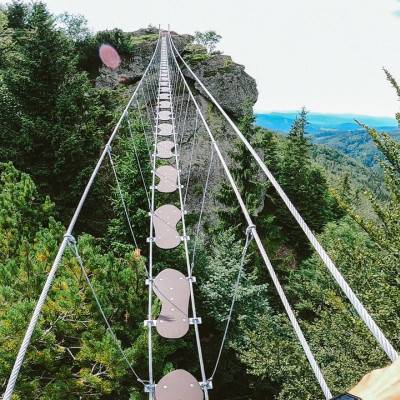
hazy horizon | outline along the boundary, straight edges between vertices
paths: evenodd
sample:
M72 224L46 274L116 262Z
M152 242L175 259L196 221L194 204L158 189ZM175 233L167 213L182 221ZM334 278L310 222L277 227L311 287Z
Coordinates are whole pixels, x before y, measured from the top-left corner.
M350 118L353 117L360 117L364 116L374 118L389 118L396 122L396 117L389 115L383 115L367 114L363 114L348 112L335 112L337 113L330 112L318 111L314 111L307 109L308 114L319 115L324 115L341 116L345 117L346 116ZM282 114L299 113L301 110L301 108L297 109L279 110L263 110L255 109L255 114Z

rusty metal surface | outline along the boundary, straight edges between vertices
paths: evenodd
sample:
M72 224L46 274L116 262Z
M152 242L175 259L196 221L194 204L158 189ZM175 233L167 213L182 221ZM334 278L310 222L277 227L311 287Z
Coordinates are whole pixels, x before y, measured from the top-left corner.
M177 188L177 182L178 174L177 169L171 166L168 165L157 168L156 173L157 176L160 180L156 188L159 192L166 193L170 193L174 192Z
M157 157L163 159L167 159L172 157L175 155L172 151L172 150L175 146L174 142L170 141L162 141L157 143Z
M204 396L201 388L195 377L185 370L180 369L171 372L163 377L156 386L155 393L155 400L203 400Z
M189 283L184 274L179 271L168 268L160 272L154 280L154 292L160 300L162 304L162 308L157 320L156 328L159 334L163 337L172 339L181 338L188 332L189 328L188 310L189 306L190 292Z
M177 223L181 220L181 212L176 206L167 204L160 207L154 212L154 217L155 243L159 248L166 249L171 249L176 247L181 243L181 238L176 228Z

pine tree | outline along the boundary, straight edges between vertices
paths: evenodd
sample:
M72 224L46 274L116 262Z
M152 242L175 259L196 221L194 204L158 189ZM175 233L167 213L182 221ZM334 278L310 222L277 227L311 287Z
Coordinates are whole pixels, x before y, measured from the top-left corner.
M241 140L238 138L233 141L232 149L229 154L230 166L230 170L245 204L251 216L256 216L261 212L263 204L263 198L265 191L266 185L260 178L260 174L258 166ZM217 197L222 205L218 212L222 227L235 227L236 231L242 233L246 227L246 223L241 210L231 186L227 183L223 183L220 191ZM238 127L246 138L251 143L256 143L258 138L259 128L255 126L255 119L250 102L246 102L244 106L244 113L239 122Z
M283 154L280 169L278 174L279 182L292 202L295 206L311 229L317 232L321 231L326 222L333 218L331 206L331 200L326 179L321 170L312 164L310 157L310 144L306 136L307 122L307 111L303 108L299 115L294 122L283 149ZM304 243L304 235L300 228L282 201L278 200L275 202L276 206L277 223L282 227L287 243L298 251L300 255L307 251L307 247Z
M16 1L7 7L6 12L8 19L8 27L12 32L12 48L6 68L0 72L0 104L3 111L0 115L0 160L5 161L11 160L19 169L31 173L39 188L39 193L51 195L64 222L69 219L98 156L99 150L114 118L113 111L121 98L119 92L112 95L110 91L94 89L86 73L77 71L77 62L72 41L60 30L55 26L55 21L43 3L34 3L29 6ZM91 223L94 219L92 214L100 212L98 207L89 207L84 210L82 222L85 229L98 232L101 228ZM105 202L104 193L93 191L88 202Z
M370 201L375 214L374 219L367 219L356 212L350 200L338 192L337 197L342 206L350 215L370 236L377 244L390 253L400 255L400 153L400 143L384 132L380 132L361 124L366 130L372 139L377 148L383 156L381 163L384 172L385 186L389 194L389 198L388 202L384 203L375 195L370 192L366 192ZM388 81L392 84L400 99L400 89L395 79L389 72L385 70ZM396 113L396 117L400 128L400 113Z

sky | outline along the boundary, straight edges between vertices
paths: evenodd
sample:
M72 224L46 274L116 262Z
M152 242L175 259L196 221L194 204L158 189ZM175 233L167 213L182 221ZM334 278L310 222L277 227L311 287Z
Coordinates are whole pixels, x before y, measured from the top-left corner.
M366 115L393 116L400 108L394 91L386 81L381 67L385 67L400 80L400 0L202 0L198 1L188 0L46 0L51 12L60 13L65 11L85 15L93 31L118 27L129 32L152 24L166 28L170 23L171 29L179 33L192 33L196 31L215 30L223 37L218 49L231 56L235 62L245 65L247 72L256 79L260 96L255 107L257 112L296 110L304 106L313 112L362 114Z

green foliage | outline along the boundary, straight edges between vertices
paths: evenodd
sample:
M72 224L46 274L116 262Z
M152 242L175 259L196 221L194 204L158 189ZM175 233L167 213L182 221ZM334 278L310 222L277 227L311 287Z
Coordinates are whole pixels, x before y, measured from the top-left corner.
M130 394L143 392L129 371L106 328L77 262L72 253L67 251L64 257L30 346L17 387L17 398L38 398L49 399L60 398L73 399L79 396L100 399L107 395L128 398ZM52 216L52 204L47 200L43 203L38 202L36 187L28 175L19 172L10 164L2 164L0 168L0 262L2 266L0 273L0 376L4 386L35 303L61 240L64 229ZM145 332L142 326L142 321L146 311L146 302L143 259L133 253L134 247L126 245L117 257L113 252L102 253L94 238L88 235L80 237L78 245L84 264L106 314L129 359L141 375L145 377L145 359L146 349L144 345ZM157 356L155 360L156 371L161 374L172 347L167 345L160 348L156 338Z
M71 216L72 209L76 206L79 194L82 190L92 169L105 135L113 120L113 111L119 99L118 94L111 94L109 91L94 89L86 74L77 70L76 59L73 42L62 32L55 27L54 19L42 3L35 3L29 6L18 3L13 3L5 10L9 20L8 29L12 31L12 51L8 55L4 68L0 70L0 104L2 111L0 118L0 161L12 161L20 169L30 173L37 183L41 194L50 194L56 205L61 217L64 221ZM101 201L101 197L91 197L96 201Z
M205 47L206 48L208 53L211 54L215 49L215 48L220 41L222 37L219 35L214 31L210 31L202 32L196 31L194 37L194 39L195 43L199 44Z
M206 48L203 45L191 43L187 45L186 45L183 52L185 60L186 60L192 65L201 62L206 61L211 57Z
M125 204L129 213L130 219L139 247L143 249L146 247L146 239L148 235L148 229L149 191L145 191L142 174L147 188L151 179L151 168L149 156L149 149L147 146L139 116L131 113L128 117L129 121L125 118L125 123L123 129L121 129L118 140L113 147L113 158L117 175ZM106 237L109 244L114 250L118 243L133 243L130 231L127 222L120 194L113 176L112 178L112 203L114 211L114 216L109 223Z
M146 42L154 42L158 40L158 33L148 33L150 34L145 34L137 36L133 36L132 39L132 41L133 45L137 45L142 44Z
M93 88L93 81L99 69L98 46L108 42L124 57L130 57L135 45L156 40L157 34L129 35L117 29L90 35L84 17L65 14L55 19L42 3L28 4L16 1L0 9L0 162L0 199L0 379L3 390L27 324L65 230L61 221L69 219L126 93ZM263 159L352 286L396 348L400 347L399 332L398 260L400 252L400 147L394 138L367 128L368 134L382 155L386 189L378 193L380 174L371 179L367 171L345 158L308 144L306 111L298 116L287 139L255 127L251 104L246 103L238 126ZM231 171L312 348L334 393L348 388L368 370L386 364L384 355L316 256L312 255L303 235L270 184L266 180L240 140L233 141L229 153ZM28 352L16 389L16 399L143 399L145 394L128 369L103 321L73 253L68 249L64 256ZM215 398L289 399L318 399L322 395L262 264L253 242L247 255L233 319L214 384ZM133 245L116 182L105 160L77 227L97 235L81 234L77 244L85 267L123 349L140 376L147 377L147 337L142 323L147 307L144 260ZM231 188L224 184L219 188L217 213L212 214L213 226L198 243L195 266L197 308L203 320L201 331L207 373L211 372L222 338L241 257L246 224ZM137 154L147 186L150 181L149 151L142 133L141 119L132 112L129 116L131 132L125 119L111 152L138 245L146 256L148 229L148 204L136 158ZM199 376L193 330L184 339L171 342L154 335L154 371L157 378L176 368L184 368ZM201 62L211 57L220 36L211 31L196 36L197 44L187 45L184 54L191 62ZM168 266L184 271L186 260L181 246L169 252L155 251L154 273ZM369 212L359 212L360 198L370 198ZM335 198L331 193L326 175L336 186ZM370 187L371 193L362 196L360 186ZM389 80L398 92L396 80L385 70ZM221 73L230 68L230 58L226 58ZM345 218L336 201L350 215ZM156 316L160 305L155 302L153 311ZM165 199L161 195L157 201L162 205Z
M78 56L78 68L85 71L94 79L101 65L101 61L98 55L99 47L103 44L108 44L114 47L122 58L127 57L132 57L135 45L138 43L132 35L124 32L120 29L114 28L116 29L110 30L100 31L93 35L86 37L82 40L78 40L75 44L75 50Z
M313 256L302 264L298 271L292 271L287 287L292 299L311 347L326 377L328 384L334 392L342 392L355 383L368 371L386 364L386 357L358 316L348 303L318 257ZM398 299L398 282L392 278L396 267L396 257L381 252L351 220L347 219L338 224L330 222L320 239L322 244L341 270L346 279L372 314L374 318L395 346L399 346L397 332L399 328ZM241 350L243 360L251 369L252 373L264 380L273 380L279 387L279 399L319 398L321 394L301 349L297 343L285 315L276 314L263 317L257 330L247 330L246 335L249 344Z
M390 253L400 255L400 250L399 246L400 238L400 144L385 132L380 133L373 129L364 126L377 148L382 154L383 158L381 164L384 174L384 180L388 195L388 201L382 202L373 192L366 192L371 203L374 214L374 218L367 219L358 213L350 202L342 194L337 194L337 197L342 206L353 218L370 236L380 247ZM400 98L400 92L396 80L385 70L387 76Z
M197 258L194 272L198 280L199 285L196 295L199 306L199 311L207 328L205 340L207 344L205 348L205 358L208 362L208 369L211 373L219 351L229 313L233 291L239 270L245 240L237 240L235 230L231 228L223 231L212 238L211 242L206 247L203 241L198 245ZM250 245L242 274L233 315L219 366L214 380L215 388L212 393L218 398L231 393L236 395L248 393L251 377L247 376L245 369L238 357L237 349L243 347L243 329L254 329L258 324L259 316L269 312L268 301L266 297L267 285L260 282L254 262L254 254Z
M326 223L331 220L341 216L333 198L330 194L325 176L321 170L312 163L310 155L310 144L306 137L307 113L304 109L295 121L286 141L284 142L276 176L279 183L311 229L317 232L321 232ZM304 243L304 234L286 207L275 192L271 196L271 200L267 202L267 208L272 212L276 219L276 224L280 227L285 238L285 242L301 256L307 253L307 247Z
M251 216L257 216L262 208L262 199L266 186L259 177L259 173L258 166L252 157L248 157L248 149L238 137L234 142L231 150L229 154L231 165L230 170L245 204ZM217 199L224 205L218 211L221 226L224 228L233 227L242 233L246 227L246 223L236 196L229 183L224 182L221 186ZM254 125L255 119L253 114L251 105L248 101L244 106L245 110L243 117L239 121L239 128L244 135L249 141L254 143L258 133L259 128Z
M327 223L319 239L346 279L396 349L400 345L397 333L400 325L398 286L399 281L397 277L399 248L399 212L400 199L398 195L400 147L398 143L388 136L367 128L377 147L385 158L383 166L389 201L385 202L370 194L375 217L373 221L359 215L353 208L354 196L348 177L344 177L340 194L336 194L339 204L351 215L336 222ZM312 349L329 385L334 393L344 391L356 383L366 372L386 364L387 358L352 307L345 298L317 255L313 255L302 262L299 267L290 272L285 286ZM285 315L277 309L275 313L263 316L257 329L244 329L244 345L237 349L242 361L253 375L259 378L266 391L272 391L278 399L318 398L322 395L305 358L294 337Z
M87 20L84 16L80 15L73 15L69 13L65 12L58 16L57 17L57 24L68 37L75 42L80 42L89 39L90 32L87 26Z

